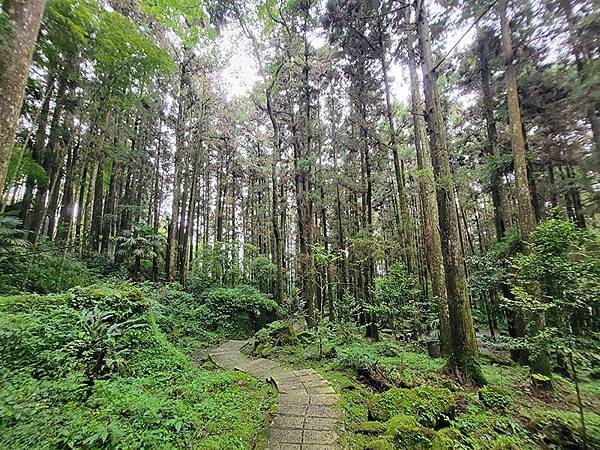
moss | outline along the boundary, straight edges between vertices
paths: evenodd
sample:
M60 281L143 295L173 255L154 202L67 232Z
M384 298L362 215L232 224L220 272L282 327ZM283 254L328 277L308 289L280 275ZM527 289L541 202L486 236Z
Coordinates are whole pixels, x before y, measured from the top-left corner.
M395 445L400 448L413 449L427 449L431 448L432 442L436 437L436 432L432 429L421 426L415 417L403 414L399 414L391 418L387 423L387 428L385 437Z
M467 381L473 383L478 386L484 386L487 382L484 375L477 355L463 355L460 359L454 356L449 359L448 364L451 371L454 371L454 368L458 368L462 377Z
M258 331L255 335L253 354L262 357L271 355L277 346L293 344L298 339L291 323L287 321L275 321Z
M370 434L383 434L386 430L386 425L383 423L375 421L365 421L357 424L355 431L359 433Z
M581 430L581 426L579 413L575 411L562 411L538 410L534 412L530 425L532 429L544 437L544 443L562 448L583 448L583 436ZM588 448L600 448L600 414L592 413L585 414L586 424L586 431Z
M470 407L471 411L458 417L451 423L454 428L460 431L463 437L461 442L471 447L480 448L493 448L497 449L506 448L535 448L534 444L531 440L519 421L490 411L482 411L474 407Z
M391 442L384 438L377 438L368 443L365 448L369 450L394 450L395 448L394 446Z
M432 448L435 450L442 450L454 448L459 447L462 436L461 432L455 428L444 428L437 431L435 439L432 442Z
M511 406L512 402L512 397L508 392L501 388L493 386L485 386L480 389L478 394L481 402L487 407L493 409L504 410Z
M442 422L453 415L455 404L455 400L453 395L448 389L428 386L421 386L414 389L393 388L381 394L374 395L369 404L369 414L372 419L383 421L388 420L393 416L397 414L404 414L417 416L421 424L432 427L438 426Z

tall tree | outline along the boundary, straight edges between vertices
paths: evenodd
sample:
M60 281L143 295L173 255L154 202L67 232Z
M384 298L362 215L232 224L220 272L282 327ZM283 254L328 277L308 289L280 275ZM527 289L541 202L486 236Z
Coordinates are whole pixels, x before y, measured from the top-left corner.
M3 198L5 181L9 162L13 148L15 135L32 56L38 33L45 4L45 0L27 0L25 1L13 1L3 2L2 7L3 11L8 17L9 32L7 36L3 36L3 41L0 46L0 198Z

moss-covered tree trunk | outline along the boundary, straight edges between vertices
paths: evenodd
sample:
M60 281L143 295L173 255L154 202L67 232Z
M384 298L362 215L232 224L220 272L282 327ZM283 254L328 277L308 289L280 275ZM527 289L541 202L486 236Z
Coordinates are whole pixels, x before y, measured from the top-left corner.
M477 344L472 320L470 303L467 291L467 282L460 249L460 241L453 180L450 165L445 123L442 114L441 102L436 83L437 79L434 69L430 33L426 10L422 0L416 0L417 27L422 61L426 110L425 115L429 126L431 154L436 183L440 233L444 260L446 286L448 299L451 334L451 355L449 361L451 369L460 377L479 383L483 381L483 376L479 365Z
M439 218L434 177L424 115L424 107L421 95L417 70L416 57L414 50L415 36L411 30L407 35L408 64L411 87L412 112L415 137L415 146L417 157L417 164L421 173L418 179L419 183L419 194L423 216L424 231L423 231L426 250L425 255L431 277L432 291L438 302L440 327L440 335L441 353L446 356L450 356L451 346L450 323L444 266L441 243L440 231L438 226ZM405 17L407 25L410 25L410 10L407 8Z
M501 27L501 38L502 50L505 61L505 81L507 96L511 140L514 162L516 193L519 211L519 218L523 241L527 242L528 236L535 227L535 216L529 184L525 138L523 131L517 87L516 70L509 25L507 15L507 0L501 0L498 7ZM547 354L541 353L529 361L529 365L534 372L550 376L551 370ZM531 332L535 335L542 331L545 326L544 312L534 312L532 320L533 324ZM515 321L517 337L525 336L525 330L523 317L518 317L523 313L518 313ZM541 289L540 285L535 285L533 294L536 299L541 299ZM527 244L524 249L527 253Z
M29 68L45 5L45 0L5 1L2 6L8 17L10 30L6 40L0 44L0 199L4 194L4 186L9 163L13 147L17 124L19 119Z

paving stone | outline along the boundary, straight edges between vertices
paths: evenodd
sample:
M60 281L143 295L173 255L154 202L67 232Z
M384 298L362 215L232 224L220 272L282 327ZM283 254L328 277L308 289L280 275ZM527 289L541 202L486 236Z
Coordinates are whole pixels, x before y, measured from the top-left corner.
M285 407L279 406L278 411L279 414L299 416L305 416L309 405L301 405L295 404L297 405L286 405Z
M288 393L280 396L279 403L280 407L283 405L308 405L311 401L312 398L307 395L309 394L302 395L292 394Z
M303 437L303 430L299 429L270 428L267 435L267 441L270 445L274 445L275 442L283 444L301 444Z
M340 423L337 418L323 417L317 417L307 416L305 419L304 429L307 430L339 431L340 429Z
M335 394L315 394L310 396L310 405L335 405L339 400L339 395Z
M335 394L335 390L330 386L319 386L317 387L307 387L306 389L309 394Z
M337 418L342 416L342 412L334 407L329 405L320 405L312 404L308 406L306 413L307 417L322 417Z
M335 407L340 397L324 378L311 368L291 371L271 360L246 358L239 350L249 343L245 341L229 341L207 352L220 366L245 372L258 378L274 382L280 394L277 414L272 420L267 435L266 450L336 450L341 448L337 442L341 425L339 419L343 413Z
M341 446L340 446L336 443L327 445L315 444L303 444L301 448L303 449L301 450L336 450L341 449Z
M300 429L304 429L305 416L300 416L279 414L276 415L271 423L271 427L274 428Z
M302 448L301 444L292 444L276 443L278 442L271 443L267 442L264 450L299 450Z
M307 381L302 382L307 388L310 387L319 387L328 386L328 383L323 379L319 379L315 378Z
M314 444L327 445L336 443L338 437L337 433L332 431L316 430L304 430L303 435L303 444Z
M299 390L304 391L308 391L304 386L304 385L300 383L284 382L279 382L275 380L276 385L278 389L280 392L291 391L297 391Z

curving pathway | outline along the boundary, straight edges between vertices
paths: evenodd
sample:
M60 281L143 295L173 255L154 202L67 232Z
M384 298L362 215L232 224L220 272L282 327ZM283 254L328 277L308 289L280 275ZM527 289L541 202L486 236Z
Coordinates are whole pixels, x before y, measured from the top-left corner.
M243 355L239 350L249 342L232 340L208 351L211 357L220 366L245 372L262 380L274 382L279 392L278 410L269 427L267 436L266 449L271 450L322 450L339 449L339 436L341 412L335 406L339 399L338 395L325 379L312 369L290 370L273 361L265 359L250 359Z

